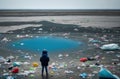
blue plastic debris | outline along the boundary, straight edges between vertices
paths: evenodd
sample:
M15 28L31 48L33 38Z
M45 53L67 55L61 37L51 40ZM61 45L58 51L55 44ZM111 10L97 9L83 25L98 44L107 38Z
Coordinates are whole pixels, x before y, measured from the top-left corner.
M19 66L20 66L20 62L14 62L13 65L14 67Z
M54 71L57 71L57 67L52 67L53 72Z
M113 74L108 70L107 69L102 67L99 72L98 75L99 75L99 79L120 79L120 78Z
M9 76L5 79L16 79L14 77L10 76Z
M87 73L86 73L79 74L80 77L85 78L87 77Z

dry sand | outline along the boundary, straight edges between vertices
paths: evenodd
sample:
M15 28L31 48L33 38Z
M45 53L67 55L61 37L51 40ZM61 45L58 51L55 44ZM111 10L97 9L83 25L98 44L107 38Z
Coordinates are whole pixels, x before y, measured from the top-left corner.
M0 22L37 22L44 21L48 21L56 23L67 24L71 24L78 25L82 27L92 27L107 28L116 27L120 27L120 16L33 16L35 17L29 16L31 17L0 17ZM14 30L27 27L35 26L35 27L40 25L30 25L26 24L28 25L24 25L18 26L20 25L16 26L17 25L11 26L0 26L0 32L4 32L4 33L8 31L9 30L13 29Z

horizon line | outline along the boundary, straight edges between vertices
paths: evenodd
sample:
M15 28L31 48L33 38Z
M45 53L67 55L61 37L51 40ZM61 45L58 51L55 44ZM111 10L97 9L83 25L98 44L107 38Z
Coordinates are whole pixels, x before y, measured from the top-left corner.
M1 10L120 10L120 9L0 9Z

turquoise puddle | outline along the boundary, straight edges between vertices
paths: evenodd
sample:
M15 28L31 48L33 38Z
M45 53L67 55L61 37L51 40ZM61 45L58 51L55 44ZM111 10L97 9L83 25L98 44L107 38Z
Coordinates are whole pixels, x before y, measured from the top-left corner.
M41 50L45 49L51 52L59 52L72 51L77 50L81 48L82 48L83 44L82 42L69 39L60 37L48 36L40 36L42 37L27 38L22 39L15 41L11 43L10 42L10 46L13 46L11 47L18 50L31 51L38 52L39 51L43 51Z

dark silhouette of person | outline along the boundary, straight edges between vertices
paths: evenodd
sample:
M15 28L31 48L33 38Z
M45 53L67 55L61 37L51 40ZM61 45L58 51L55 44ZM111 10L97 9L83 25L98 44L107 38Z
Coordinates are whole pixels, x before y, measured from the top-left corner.
M41 55L40 60L42 68L42 75L43 77L44 70L45 68L46 74L47 75L48 75L48 71L47 66L48 68L48 63L50 60L47 53L48 53L47 50L43 50L42 53L42 57Z

